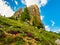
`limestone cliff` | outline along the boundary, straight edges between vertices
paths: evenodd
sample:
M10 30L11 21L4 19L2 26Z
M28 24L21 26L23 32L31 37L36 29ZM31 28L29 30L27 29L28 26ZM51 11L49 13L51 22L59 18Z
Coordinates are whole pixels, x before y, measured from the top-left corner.
M29 13L31 17L31 19L29 21L30 25L32 25L39 28L40 30L40 28L44 28L44 26L41 20L40 15L39 9L37 5L32 5L29 7L27 7ZM16 12L15 13L13 17L15 18L18 17L20 18L22 11L23 13L22 9L23 8L20 9Z
M30 24L35 25L33 26L37 26L43 28L44 28L44 27L41 20L40 15L39 9L37 5L30 5L32 6L28 7L29 12L31 16Z
M13 17L15 18L21 16L22 10L22 8L18 9L14 14Z

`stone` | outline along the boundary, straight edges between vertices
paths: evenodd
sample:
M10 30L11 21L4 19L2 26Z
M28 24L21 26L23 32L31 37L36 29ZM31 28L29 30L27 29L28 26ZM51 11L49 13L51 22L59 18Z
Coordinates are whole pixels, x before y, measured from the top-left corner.
M60 39L58 39L54 42L58 45L60 45Z
M40 12L39 12L39 9L37 5L32 5L30 7L28 7L29 13L31 17L30 24L34 26L38 26L38 25L41 25L43 29L44 28L44 25L42 24L41 17L40 17ZM33 22L35 23L33 24ZM34 22L35 21L35 22Z
M22 11L23 13L22 8L19 8L21 9L17 9L19 10L15 12L13 16L16 20L16 16L17 17L21 16Z

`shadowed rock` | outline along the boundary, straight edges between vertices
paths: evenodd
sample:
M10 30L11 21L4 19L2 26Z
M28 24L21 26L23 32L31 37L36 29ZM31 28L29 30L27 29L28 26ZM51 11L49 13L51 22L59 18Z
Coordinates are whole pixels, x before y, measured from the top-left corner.
M15 34L15 35L22 32L14 30L13 30L9 30L11 31L6 31L11 34Z
M33 34L29 32L24 32L28 35L26 36L33 37Z

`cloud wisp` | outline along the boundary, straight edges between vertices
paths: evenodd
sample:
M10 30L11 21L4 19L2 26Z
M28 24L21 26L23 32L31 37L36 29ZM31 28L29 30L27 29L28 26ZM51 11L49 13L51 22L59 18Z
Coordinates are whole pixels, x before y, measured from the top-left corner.
M41 20L45 19L44 18L44 16L41 16Z
M4 3L6 2L2 0L0 0L0 15L4 16L5 15L7 17L9 17L13 15L14 13L14 12L11 8L11 7Z
M32 5L37 5L38 7L45 6L47 4L47 0L22 0L20 1L28 7Z
M18 5L18 2L15 0L15 4Z
M60 33L60 28L56 29L54 29L53 32Z
M52 19L51 22L53 27L55 24L55 23Z
M49 26L47 24L45 27L46 31L50 31L51 30Z

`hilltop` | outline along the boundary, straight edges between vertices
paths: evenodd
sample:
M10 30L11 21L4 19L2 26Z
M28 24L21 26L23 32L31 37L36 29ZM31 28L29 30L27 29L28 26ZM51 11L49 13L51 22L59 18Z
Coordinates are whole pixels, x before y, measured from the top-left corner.
M58 39L60 39L60 37L57 33L51 32L46 31L40 17L40 15L38 7L35 5L30 6L32 7L27 7L23 9L25 10L20 9L16 12L15 13L12 17L7 18L7 17L0 16L0 45L58 45L54 42Z

